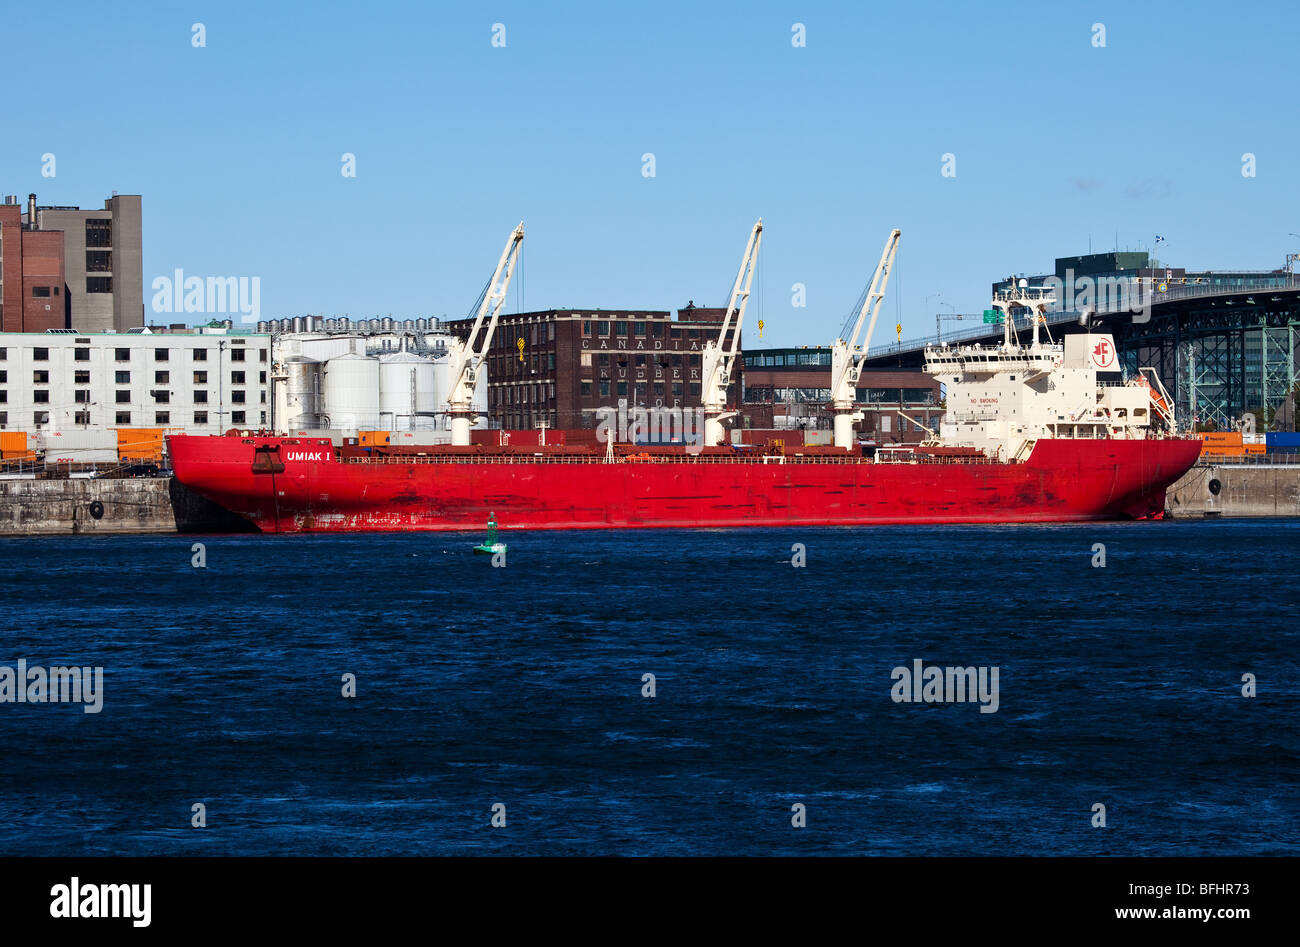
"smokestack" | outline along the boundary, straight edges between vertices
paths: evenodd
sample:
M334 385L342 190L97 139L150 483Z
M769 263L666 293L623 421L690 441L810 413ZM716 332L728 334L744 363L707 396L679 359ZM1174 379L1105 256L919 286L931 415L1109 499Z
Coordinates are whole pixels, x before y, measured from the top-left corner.
M36 197L35 193L29 193L28 198L28 230L38 230L36 203Z

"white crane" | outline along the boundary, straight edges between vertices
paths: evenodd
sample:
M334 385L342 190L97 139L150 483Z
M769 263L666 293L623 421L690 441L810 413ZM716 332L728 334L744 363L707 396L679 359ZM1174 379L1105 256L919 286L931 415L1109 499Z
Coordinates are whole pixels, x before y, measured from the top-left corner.
M834 415L834 443L838 447L851 449L854 445L853 423L863 419L863 413L854 409L857 383L861 375L880 308L897 251L901 233L900 229L892 229L868 289L852 333L847 340L837 338L832 348L832 411ZM866 323L866 336L859 341Z
M702 372L702 406L705 418L704 441L705 446L720 446L725 439L722 421L735 416L737 412L726 410L728 388L739 350L741 330L762 235L763 226L761 217L752 229L733 289L726 314L716 341L710 340L705 342L701 360Z
M451 444L467 447L470 443L470 428L475 415L473 401L476 384L492 340L524 236L524 226L522 220L509 237L491 281L485 291L472 327L466 340L453 342L451 349L448 395L448 412L451 418ZM486 331L478 338L486 318L487 322Z

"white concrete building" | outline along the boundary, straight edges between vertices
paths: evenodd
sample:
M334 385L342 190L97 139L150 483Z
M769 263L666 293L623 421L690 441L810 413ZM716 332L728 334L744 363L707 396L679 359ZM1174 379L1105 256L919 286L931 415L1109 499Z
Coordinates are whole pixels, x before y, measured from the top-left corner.
M208 327L160 332L137 328L124 333L100 332L0 333L0 429L51 434L109 428L165 428L197 434L218 434L232 427L270 427L270 336L226 328Z

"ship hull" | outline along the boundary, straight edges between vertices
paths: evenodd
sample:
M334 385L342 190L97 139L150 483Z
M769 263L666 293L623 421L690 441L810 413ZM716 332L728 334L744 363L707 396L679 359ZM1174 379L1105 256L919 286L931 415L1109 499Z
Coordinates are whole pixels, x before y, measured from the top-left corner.
M1199 440L1040 440L1025 463L823 463L774 458L726 462L522 462L517 458L488 458L467 462L340 462L327 442L269 437L209 437L180 435L168 439L176 480L266 532L323 532L481 529L491 513L510 529L715 528L970 523L1035 523L1154 518L1163 515L1166 488L1191 467L1200 452ZM253 455L258 447L278 449L279 469L256 471Z

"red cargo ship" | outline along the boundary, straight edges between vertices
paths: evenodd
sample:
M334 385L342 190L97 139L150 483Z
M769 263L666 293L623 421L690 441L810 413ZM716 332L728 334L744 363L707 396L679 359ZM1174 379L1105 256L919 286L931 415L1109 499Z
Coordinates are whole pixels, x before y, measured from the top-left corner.
M617 431L602 423L604 448L472 446L472 402L523 234L522 223L510 236L466 342L455 345L446 400L450 445L422 447L336 445L328 438L248 435L169 437L168 446L177 481L267 532L394 530L478 530L492 514L508 529L558 529L1053 522L1162 517L1166 489L1195 463L1202 442L1176 437L1171 400L1149 369L1124 379L1111 335L1085 333L1043 343L1039 331L1052 300L1040 291L1020 290L992 302L1002 313L1003 343L926 349L926 370L945 384L947 405L941 429L917 449L887 449L865 457L852 426L863 417L854 399L900 234L892 230L851 334L833 345L831 383L835 446L785 451L724 446L727 392L739 352L740 329L762 232L761 220L754 226L716 342L706 342L702 355L703 393L698 422L682 427L688 416L674 409L682 447L615 446L617 441L636 441L646 426L639 420L630 437L621 418ZM1027 309L1032 314L1033 340L1024 345L1013 334L1014 317Z
M1025 461L1003 463L980 454L933 448L870 459L836 448L804 448L784 455L710 447L693 454L682 448L620 447L610 463L605 452L579 448L335 448L329 439L258 436L175 436L167 439L175 475L181 483L267 532L438 530L480 530L493 511L502 526L515 529L559 529L1040 522L1162 517L1166 489L1197 461L1200 441L1170 438L1066 438L1037 440Z

